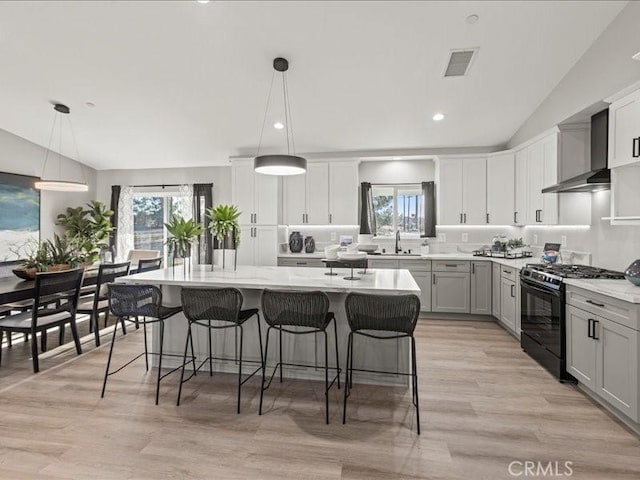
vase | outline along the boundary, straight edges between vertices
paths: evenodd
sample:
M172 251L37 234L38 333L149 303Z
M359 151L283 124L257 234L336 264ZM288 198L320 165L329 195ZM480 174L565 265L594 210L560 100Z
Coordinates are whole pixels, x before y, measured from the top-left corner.
M640 259L636 259L625 271L624 274L626 279L635 285L640 287Z
M308 236L304 238L304 243L305 253L306 253L310 254L315 252L315 241L312 236Z
M300 253L304 246L304 239L300 232L295 231L290 234L289 239L289 248L292 253Z

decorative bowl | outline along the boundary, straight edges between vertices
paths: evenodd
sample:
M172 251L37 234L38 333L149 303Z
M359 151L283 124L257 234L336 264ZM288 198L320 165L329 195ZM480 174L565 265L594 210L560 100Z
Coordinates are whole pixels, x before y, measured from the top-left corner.
M12 269L12 273L16 275L18 277L24 280L34 280L37 272L38 272L38 268L30 268L26 269L24 268L14 268L16 269Z
M362 252L366 252L368 253L375 252L378 248L379 246L375 244L364 244L360 243L362 244L358 244L358 250Z
M339 259L347 260L351 261L356 260L362 260L367 258L367 254L365 253L340 252L338 255Z

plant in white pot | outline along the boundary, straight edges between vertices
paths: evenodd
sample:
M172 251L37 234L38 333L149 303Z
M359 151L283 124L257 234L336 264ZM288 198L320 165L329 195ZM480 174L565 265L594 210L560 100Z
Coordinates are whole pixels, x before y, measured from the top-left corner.
M240 245L240 227L238 219L241 213L236 205L221 204L210 209L205 213L210 220L209 228L214 238L214 254L216 247L222 250L222 261L223 269L226 264L226 250L229 249L234 256L234 269L235 267L236 251Z

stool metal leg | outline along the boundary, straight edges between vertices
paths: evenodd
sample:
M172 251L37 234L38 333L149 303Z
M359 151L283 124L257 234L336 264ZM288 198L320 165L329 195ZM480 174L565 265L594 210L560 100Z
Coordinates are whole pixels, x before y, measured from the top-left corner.
M284 382L283 381L283 366L282 353L283 349L282 340L282 327L280 327L279 330L279 353L280 373L280 383Z
M148 371L149 370L148 353L147 330L146 317L143 322L143 326L144 346L144 350L146 371Z
M416 349L415 338L411 335L412 364L413 393L414 397L414 403L416 410L417 433L420 435L420 426L419 405L418 388L418 384L416 354Z
M106 387L107 379L109 375L109 370L113 351L116 339L116 335L117 331L118 321L116 321L114 325L114 329L109 353L108 360L105 372L105 378L104 376L103 386L101 394L101 398L104 398Z
M329 384L328 361L328 336L325 329L323 332L325 341L325 366L324 364L325 370L325 412L326 424L329 424Z
M240 333L239 355L238 372L238 382L237 403L237 413L240 413L241 398L242 376L242 366L243 344L243 328L240 324L235 330L239 327Z
M339 390L341 388L340 379L340 369L338 345L337 323L336 319L334 317L333 321L334 325L335 341L336 365L337 381L337 386Z
M212 365L213 367L212 354L212 335L211 324L211 320L209 320L208 323L208 348L209 364L210 376L214 375L213 374L213 372Z
M263 347L261 329L260 318L259 313L256 313L258 332L260 350L261 362L261 364L264 371L265 363L266 359L265 359L263 351Z
M183 359L183 363L182 367L177 400L176 406L180 406L181 394L184 381L184 376L186 363L186 359L189 345L192 334L191 327L191 321L188 324L188 330L186 339Z
M269 326L266 333L266 337L264 354L263 371L260 399L259 408L259 415L261 415L262 411L264 392L265 388L266 372L268 353L269 337L272 329L273 328Z
M95 343L96 346L100 346L101 344L100 336L99 331L99 324L98 315L94 312L92 312L90 316L90 330L93 331L94 335Z
M353 332L350 332L348 336L347 347L347 353L345 375L345 386L344 390L343 411L343 425L346 421L347 399L349 395L351 386L350 381L351 369L352 367L350 361L352 354L353 336Z
M156 395L155 404L158 405L159 401L159 391L161 376L163 349L164 325L164 321L160 319L159 325L160 323L160 345L158 365L158 373L157 378Z

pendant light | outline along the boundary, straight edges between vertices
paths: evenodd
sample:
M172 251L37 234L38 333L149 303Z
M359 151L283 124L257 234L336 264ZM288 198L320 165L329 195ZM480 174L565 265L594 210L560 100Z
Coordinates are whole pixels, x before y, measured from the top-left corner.
M55 104L54 109L55 113L48 145L45 156L45 159L41 176L42 180L35 182L35 188L41 190L72 192L84 192L88 191L88 185L85 178L85 183L65 180L62 177L62 119L71 112L69 107L63 104ZM45 172L51 150L51 146L53 141L56 127L56 123L59 123L58 177L54 178L45 179ZM77 145L69 117L66 117L68 122L71 135L76 151L78 157L78 152ZM84 177L84 171L81 165L81 169Z
M274 71L272 77L264 118L259 141L257 155L254 160L254 170L258 173L269 175L294 175L301 174L306 172L307 162L305 158L295 155L295 145L293 137L293 133L286 75L289 66L288 61L284 58L279 57L274 59L273 64ZM282 80L283 96L285 111L285 119L284 126L286 134L287 148L287 154L260 155L260 151L264 130L267 120L267 116L276 72L282 73Z

